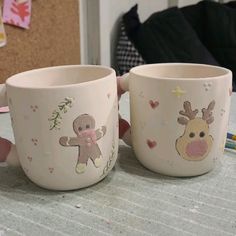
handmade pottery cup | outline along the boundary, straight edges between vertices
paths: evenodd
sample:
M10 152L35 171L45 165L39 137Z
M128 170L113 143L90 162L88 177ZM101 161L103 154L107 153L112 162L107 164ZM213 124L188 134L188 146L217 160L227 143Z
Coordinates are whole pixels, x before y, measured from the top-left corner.
M230 70L215 66L196 64L170 63L164 64L152 64L139 66L131 69L129 74L123 77L120 81L120 85L123 90L129 90L130 98L131 120L131 136L133 149L138 159L144 166L153 171L172 176L191 176L200 175L213 169L217 160L221 158L223 154L226 137L229 114L230 102L230 98L232 91L232 74Z
M71 65L69 66L62 66L33 70L15 75L6 80L6 85L1 85L0 92L0 105L3 106L8 102L16 146L16 151L14 146L0 154L6 156L6 161L12 159L16 158L16 154L18 154L20 164L28 177L35 183L44 188L55 190L68 190L77 189L91 185L99 181L105 177L114 165L117 157L118 143L118 117L117 94L116 76L114 70L106 67L96 66ZM1 138L3 148L8 141Z

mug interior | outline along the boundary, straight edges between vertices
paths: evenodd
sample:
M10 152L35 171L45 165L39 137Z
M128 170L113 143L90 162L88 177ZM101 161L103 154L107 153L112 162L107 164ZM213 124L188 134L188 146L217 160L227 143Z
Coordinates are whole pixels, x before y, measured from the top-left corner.
M163 63L158 64L153 64L138 66L131 69L131 73L141 76L154 78L173 79L192 79L217 77L221 77L226 75L230 73L228 69L220 67L208 65L200 64L175 63Z
M11 86L17 87L28 88L51 88L63 86L72 86L78 84L104 79L113 73L115 73L113 69L107 67L88 65L67 65L65 66L60 66L44 68L32 70L20 73L13 76L7 79L6 83Z

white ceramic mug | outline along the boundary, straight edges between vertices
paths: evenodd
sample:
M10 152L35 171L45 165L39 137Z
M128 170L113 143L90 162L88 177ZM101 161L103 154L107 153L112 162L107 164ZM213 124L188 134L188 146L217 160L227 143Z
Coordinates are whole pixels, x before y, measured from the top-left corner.
M93 184L99 181L105 177L114 165L117 157L118 143L118 120L117 89L115 71L107 67L95 66L70 65L39 69L21 73L10 77L6 82L6 90L4 85L1 86L0 96L1 106L5 105L6 92L12 123L17 151L20 163L26 175L35 183L44 188L56 190L70 190L85 187Z
M129 74L120 81L121 87L125 90L129 90L130 98L131 120L131 131L132 145L136 155L139 160L144 166L153 171L172 176L191 176L200 175L209 171L214 167L217 160L222 157L226 138L227 129L230 105L230 98L232 91L232 74L230 70L215 66L195 64L171 63L164 64L152 64L139 66L131 69Z

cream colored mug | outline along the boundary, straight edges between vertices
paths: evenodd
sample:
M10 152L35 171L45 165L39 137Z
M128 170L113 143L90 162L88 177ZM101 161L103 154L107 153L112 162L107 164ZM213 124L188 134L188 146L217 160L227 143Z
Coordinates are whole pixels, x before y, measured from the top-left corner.
M133 149L138 159L144 166L153 171L172 176L191 176L200 175L213 169L217 161L221 158L223 154L226 137L230 105L230 98L232 91L232 74L230 70L220 67L197 64L168 63L166 64L153 64L138 66L131 69L129 74L120 80L120 85L123 90L129 90L130 98L131 122L131 136Z
M69 65L71 66L62 66L32 70L15 75L6 80L6 85L1 85L0 92L0 105L3 106L8 102L16 146L12 145L11 147L0 150L0 157L5 155L6 161L17 160L16 155L18 154L20 163L26 175L35 183L44 188L55 190L68 190L77 189L91 185L99 181L105 177L114 165L117 157L118 143L118 120L117 89L115 71L107 67L97 66ZM8 147L9 142L5 139L1 139L2 147Z

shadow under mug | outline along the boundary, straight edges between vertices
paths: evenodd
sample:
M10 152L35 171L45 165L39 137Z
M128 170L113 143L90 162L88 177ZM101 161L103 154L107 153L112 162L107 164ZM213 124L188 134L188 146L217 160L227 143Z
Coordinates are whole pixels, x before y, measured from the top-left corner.
M35 183L44 188L56 190L71 190L89 186L101 180L107 175L114 165L117 157L118 147L118 116L117 93L116 77L114 69L98 66L70 65L38 69L25 72L13 76L6 80L6 85L1 85L0 92L0 105L3 106L8 102L16 146L11 145L9 153L5 153L7 159L17 159L14 155L18 155L20 163L26 175ZM1 139L5 144L9 141Z
M130 96L131 136L133 149L138 159L144 166L153 171L172 176L194 176L203 174L213 169L216 163L223 155L226 138L232 89L232 74L230 70L220 67L198 64L172 63L166 63L162 64L156 64L142 65L131 69L129 73L121 78L120 85L123 90L128 91Z

